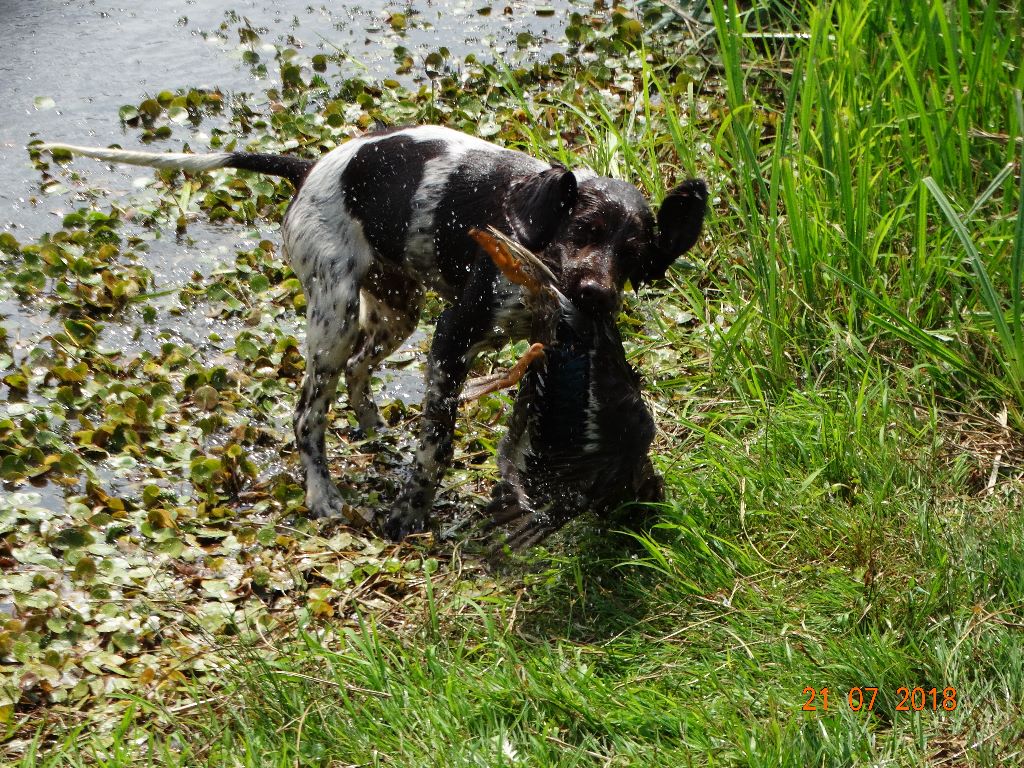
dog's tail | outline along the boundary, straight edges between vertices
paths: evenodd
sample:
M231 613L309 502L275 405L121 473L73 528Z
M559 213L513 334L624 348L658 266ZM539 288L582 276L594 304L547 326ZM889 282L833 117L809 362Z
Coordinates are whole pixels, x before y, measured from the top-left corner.
M174 169L192 172L202 172L226 167L246 170L287 178L298 190L315 161L288 156L242 152L223 152L204 154L166 153L156 153L107 148L85 147L59 143L45 143L33 146L40 150L59 150L108 162L166 169Z

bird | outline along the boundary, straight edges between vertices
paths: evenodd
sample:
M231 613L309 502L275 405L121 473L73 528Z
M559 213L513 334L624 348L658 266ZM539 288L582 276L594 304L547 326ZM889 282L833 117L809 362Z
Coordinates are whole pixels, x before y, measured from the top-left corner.
M521 299L533 319L529 347L511 369L470 380L462 394L464 402L519 383L506 435L499 441L497 461L500 479L486 508L491 528L504 527L509 531L502 545L517 550L535 546L570 520L591 511L602 517L627 503L664 501L664 483L648 455L655 433L654 416L643 401L640 376L627 360L613 310L583 311L559 291L556 276L532 251L493 228L469 233L509 281L521 287Z

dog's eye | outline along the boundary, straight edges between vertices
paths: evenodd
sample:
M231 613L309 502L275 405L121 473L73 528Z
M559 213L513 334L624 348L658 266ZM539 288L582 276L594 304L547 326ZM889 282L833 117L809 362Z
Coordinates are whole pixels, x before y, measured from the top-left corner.
M616 251L616 257L623 263L631 264L639 261L646 249L645 244L636 237L631 237L622 242Z
M579 223L576 228L576 235L579 240L586 242L600 242L607 238L607 228L603 221L585 221Z

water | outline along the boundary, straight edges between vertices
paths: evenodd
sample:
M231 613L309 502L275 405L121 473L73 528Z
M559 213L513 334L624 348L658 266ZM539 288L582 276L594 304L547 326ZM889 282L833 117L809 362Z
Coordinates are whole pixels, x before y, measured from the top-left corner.
M555 16L537 16L523 0L450 0L443 2L376 0L351 5L311 3L306 0L148 0L119 4L103 0L80 2L76 0L0 0L0 23L3 54L0 58L0 226L21 239L52 227L53 201L33 205L32 199L38 192L38 177L25 154L25 143L36 137L73 143L139 145L132 134L122 134L116 112L122 104L138 104L145 96L182 87L218 87L225 91L261 91L271 83L257 81L241 59L244 49L236 32L243 19L261 32L261 40L303 49L330 52L340 49L358 61L346 65L351 74L380 78L396 76L392 52L399 43L407 47L419 63L429 51L445 45L457 58L472 53L484 59L511 54L516 34L529 30L546 48L559 38L573 0L559 0ZM88 169L90 184L108 183L113 193L127 191L139 170L104 173L100 164ZM393 12L407 13L411 25L401 36L386 21ZM36 108L36 97L53 99L53 108ZM490 15L478 15L481 8L492 8Z
M448 0L444 2L373 0L357 5L312 4L305 0L144 0L119 5L108 0L0 0L0 228L25 243L58 228L64 213L92 204L97 190L105 197L94 204L123 203L152 178L152 170L78 160L70 166L76 175L56 173L69 189L59 194L44 194L24 146L33 139L103 146L113 143L157 151L178 147L190 134L178 127L171 139L144 147L133 130L122 130L117 109L165 90L194 87L219 89L225 93L260 93L278 83L257 78L243 60L238 28L245 23L259 32L263 61L273 62L272 44L302 49L304 53L344 51L351 57L341 74L372 79L395 78L409 83L423 77L422 63L426 54L445 45L456 61L472 53L482 60L523 56L515 36L528 30L538 42L532 52L544 55L556 48L574 0L555 0L555 16L538 16L521 0ZM200 220L190 223L185 238L172 232L142 233L150 242L145 262L154 273L156 291L180 289L195 270L206 273L233 261L235 250L252 248L261 239L279 240L269 225L251 227ZM136 312L105 322L100 345L122 349L128 356L159 343L159 333L204 349L213 357L219 353L210 331L232 340L236 329L206 317L201 303L184 314L159 313L154 324L145 324ZM16 366L58 326L60 320L15 298L0 287L0 324L6 329ZM385 368L375 389L377 402L418 402L422 395L422 366L428 331L421 329L392 358L404 367ZM45 508L60 509L65 489L43 482L33 488ZM417 63L407 75L395 76L394 46L405 45ZM133 479L100 466L101 481L113 489ZM395 11L406 14L410 27L400 36L386 21ZM301 318L295 316L294 332L300 335ZM206 141L200 139L191 142L200 152ZM0 384L0 402L10 393ZM490 16L476 13L490 6ZM276 65L266 67L275 78Z
M58 227L62 214L89 204L89 194L100 188L108 199L122 201L153 175L150 170L78 160L71 166L82 178L60 176L71 189L61 194L41 195L39 174L30 163L24 145L33 138L103 146L116 142L128 148L142 146L134 130L123 130L117 115L120 105L137 103L160 91L188 87L218 88L225 92L260 92L277 83L258 80L241 56L250 47L240 42L237 28L244 23L257 30L263 43L301 48L304 53L344 51L354 60L345 64L344 74L376 78L396 77L393 50L397 44L407 47L418 64L402 80L409 81L423 76L421 64L427 53L445 45L457 60L471 53L483 60L521 55L514 38L529 30L542 53L555 48L574 0L557 0L554 16L539 16L523 0L448 0L441 2L374 0L352 5L312 3L307 0L148 0L119 4L105 0L0 0L0 25L3 54L0 58L0 227L24 243ZM277 239L273 230L199 221L189 224L187 238L176 238L173 232L156 233L145 261L156 275L156 291L180 288L194 270L209 273L219 264L231 263L235 249L252 248L261 238ZM51 318L0 292L0 322L8 331L17 359L54 327ZM209 329L200 309L190 314L159 318L161 328L172 324L183 339L206 338ZM418 368L411 365L385 393L411 402L420 395ZM157 152L176 147L189 133L177 128L173 139L143 147ZM410 22L403 35L393 31L387 17L401 11ZM107 327L110 338L131 340L134 329L127 323L123 328ZM397 354L407 356L423 344L422 334ZM277 67L267 66L273 78ZM489 16L477 11L490 7Z

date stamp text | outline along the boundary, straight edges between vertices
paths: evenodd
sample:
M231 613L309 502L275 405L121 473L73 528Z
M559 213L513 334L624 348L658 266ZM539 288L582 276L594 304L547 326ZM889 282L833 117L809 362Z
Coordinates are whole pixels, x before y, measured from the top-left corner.
M827 687L819 688L808 686L803 689L803 693L806 698L802 707L802 711L828 711L833 707L845 705L854 712L870 712L874 710L879 691L878 687L858 686L846 690L844 698L842 691L836 692ZM899 712L944 711L954 711L957 707L957 690L951 686L940 689L934 687L928 688L920 687L900 687L896 689L897 704L894 709Z

